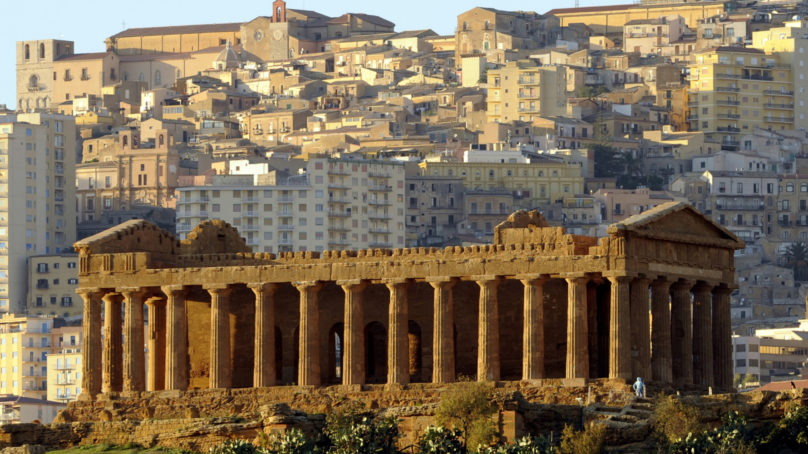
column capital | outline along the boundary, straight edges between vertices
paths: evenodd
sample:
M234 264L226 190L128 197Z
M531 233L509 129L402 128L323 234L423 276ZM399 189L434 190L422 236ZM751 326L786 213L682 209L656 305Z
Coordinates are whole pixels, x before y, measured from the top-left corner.
M129 298L135 296L142 296L146 294L147 290L141 287L120 287L122 288L117 288L117 292L121 294L126 298Z
M319 290L324 284L320 281L298 281L291 284L300 291L304 291L308 289Z
M706 281L699 280L695 284L692 289L695 292L707 292L707 293L711 292L713 288L717 286L715 283Z
M696 284L696 281L688 279L679 279L677 280L672 282L672 287L689 290L693 288Z
M720 295L725 295L723 296L729 295L735 290L737 289L737 286L733 285L726 285L722 283L713 287L712 292L713 293Z
M202 288L207 291L212 295L214 294L225 295L229 294L233 289L227 284L212 284L210 285L203 285Z
M519 274L514 276L515 279L519 280L524 283L542 283L546 281L550 278L548 274Z
M675 281L671 281L662 276L661 276L656 279L651 280L651 286L660 290L669 289L674 282Z
M149 307L154 307L158 305L159 304L165 304L165 298L160 296L151 296L145 300L145 304Z
M103 290L100 288L76 288L75 292L80 295L85 295L90 296L94 294L103 293Z
M406 278L391 278L387 279L382 279L382 283L389 287L394 286L405 285L409 285L411 281L410 279Z
M428 277L424 280L431 285L434 289L441 288L450 288L454 286L457 282L458 278L454 277L442 276L438 276L434 277Z
M362 291L368 284L367 280L357 279L353 279L349 280L340 280L336 281L336 284L343 288L344 291Z
M264 294L273 294L278 287L278 283L248 283L247 287L257 294L261 293Z
M626 283L630 283L634 278L634 277L630 275L618 274L604 274L603 277L604 277L614 284Z
M571 284L588 283L590 280L590 278L584 274L574 273L576 274L565 274L560 276Z
M473 275L468 277L468 279L476 282L479 284L484 285L496 283L498 284L502 279L502 277L495 275Z
M653 281L648 277L644 275L639 275L635 277L634 276L633 282L640 283L645 282L647 286L648 285Z
M171 295L169 294L183 293L187 292L187 287L184 285L178 284L180 285L167 285L160 287L162 292L167 296Z
M117 302L124 297L121 293L117 292L107 292L109 293L105 293L102 297L103 302ZM81 293L79 292L77 291L77 293Z

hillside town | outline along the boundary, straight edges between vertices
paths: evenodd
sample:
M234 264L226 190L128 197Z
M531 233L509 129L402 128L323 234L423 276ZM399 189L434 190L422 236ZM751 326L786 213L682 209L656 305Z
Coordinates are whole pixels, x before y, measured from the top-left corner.
M16 42L16 104L0 108L0 390L0 422L48 421L81 391L84 299L77 293L79 272L75 243L132 219L144 219L184 240L204 221L220 219L235 228L254 254L412 248L427 250L492 243L496 227L517 210L538 210L547 221L573 235L605 236L609 226L669 202L686 202L746 243L735 255L737 283L730 296L735 386L741 389L808 378L808 121L807 117L808 4L796 1L642 1L630 5L560 8L539 12L474 7L457 15L454 35L441 35L429 29L399 30L391 18L349 12L334 18L275 0L265 15L240 22L129 28L107 38L94 53L76 53L73 40L47 38Z

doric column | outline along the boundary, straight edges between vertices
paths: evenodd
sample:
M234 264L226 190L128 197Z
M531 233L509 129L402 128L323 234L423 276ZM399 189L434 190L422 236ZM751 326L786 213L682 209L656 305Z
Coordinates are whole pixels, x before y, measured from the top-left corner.
M433 349L433 373L432 382L437 383L446 383L455 381L454 322L454 312L452 290L456 280L448 277L427 279L434 289Z
M409 384L409 352L408 329L408 306L407 293L408 281L402 279L386 281L386 285L390 294L388 310L388 371L387 384Z
M572 277L566 278L568 289L567 345L566 362L566 378L589 378L589 371L588 333L587 318L587 285L588 279L584 277Z
M255 293L255 318L254 341L254 360L253 387L266 387L275 385L276 376L275 353L275 312L274 293L277 286L271 283L255 283L247 285Z
M147 391L153 391L164 389L165 379L165 351L166 347L165 330L165 301L163 297L152 297L146 300L146 304L148 311L148 327L149 329L148 344Z
M141 288L132 287L119 289L119 291L124 297L125 308L124 327L123 377L123 391L130 392L144 391L145 387L145 367L143 305L143 299L146 292Z
M694 281L680 280L672 285L671 323L672 327L672 357L676 359L677 366L673 370L674 384L681 385L693 384L693 349L692 326L692 302L690 292L694 284Z
M722 286L713 288L712 299L713 304L712 311L712 328L714 360L713 369L715 385L722 390L729 390L732 386L733 375L731 329L730 298L733 289L725 286Z
M652 282L652 329L651 333L652 349L651 364L653 380L665 383L672 383L672 350L670 296L670 281L661 278Z
M186 289L181 285L171 285L160 288L166 296L166 339L165 372L165 390L186 390L188 386L188 341L186 303L185 299Z
M229 307L229 302L228 298L231 290L227 285L204 286L211 296L211 304L210 308L211 314L210 355L209 388L230 388L232 383L231 362Z
M712 285L700 281L693 289L694 296L693 305L693 335L694 383L703 386L714 386L713 365L713 348L711 311L712 307Z
M320 333L319 322L319 308L318 293L322 285L317 282L310 281L294 283L300 294L299 354L298 375L298 384L302 386L319 386L321 382L319 337Z
M478 347L477 380L482 381L498 381L500 377L499 334L499 316L497 291L500 279L495 276L481 276L474 278L480 289L478 309Z
M524 287L523 302L523 347L522 376L523 380L531 380L544 378L544 304L543 286L546 279L539 276L519 276Z
M630 299L630 283L632 278L628 276L608 276L611 285L610 300L609 364L609 378L630 380L632 374L631 365L631 328Z
M104 393L115 392L120 392L122 388L123 377L122 362L122 349L123 345L122 328L122 295L118 293L108 293L103 297L104 307L104 338L103 361L103 371L102 390Z
M640 377L647 381L651 379L651 330L649 314L649 279L643 278L637 278L632 281L630 285L631 340L632 347L632 375Z
M363 296L363 292L366 287L366 282L359 280L349 280L347 281L338 281L337 284L341 286L344 292L344 320L342 354L342 384L347 385L363 384L366 376L365 361L365 356Z
M98 289L77 289L76 293L82 297L84 303L83 310L83 339L82 362L82 375L81 392L83 397L91 400L102 391L102 353L101 330L101 299L104 293Z

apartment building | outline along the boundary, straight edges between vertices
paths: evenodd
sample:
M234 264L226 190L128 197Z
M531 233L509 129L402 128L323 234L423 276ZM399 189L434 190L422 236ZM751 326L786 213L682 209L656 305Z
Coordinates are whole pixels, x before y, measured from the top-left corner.
M82 365L81 361L82 355L81 351L82 345L82 328L79 324L75 326L65 326L53 329L52 334L54 349L47 357L47 397L48 401L68 402L76 399L80 393Z
M49 317L25 316L17 316L13 314L3 314L0 318L0 393L43 399L47 398L47 356L51 350L51 332L53 328L53 318Z
M599 189L593 194L595 202L599 204L601 210L600 215L603 222L609 224L621 221L634 215L642 213L661 204L673 201L685 201L684 199L664 191L655 191L645 187L639 187L635 189Z
M460 67L463 55L475 53L491 55L499 51L518 49L538 49L555 43L556 39L560 34L559 19L550 14L542 15L534 12L522 11L503 11L492 8L476 7L457 16L457 27L455 35L455 62ZM496 58L487 58L491 61L496 61Z
M713 220L726 227L740 238L746 241L754 241L765 235L771 234L775 220L775 205L778 195L778 179L776 174L770 172L746 171L705 171L701 177L708 185L708 197L705 203L705 211Z
M32 113L0 116L0 312L22 312L26 306L26 294L28 287L28 256L58 254L72 250L72 245L76 238L75 208L75 164L76 132L74 118L55 114Z
M446 177L462 177L464 187L471 191L479 191L506 190L512 193L514 207L520 208L534 208L540 205L546 205L562 199L566 196L583 193L584 183L581 164L557 159L540 157L542 158L530 158L529 162L502 162L503 158L472 162L450 161L425 161L419 164L421 176Z
M505 221L514 210L515 197L512 191L500 188L488 190L467 190L464 194L464 202L465 214L461 228L463 232L473 235L478 243L489 243L494 241L494 228L499 224Z
M674 56L686 55L692 50L694 43L685 43L680 41L687 28L685 21L681 16L676 15L651 19L639 19L626 22L623 28L623 52L634 52L644 56L651 54L669 57Z
M78 257L74 254L66 254L64 255L42 255L30 257L28 261L28 284L27 301L25 313L38 316L50 316L69 317L82 315L83 301L75 292L78 285Z
M489 70L487 76L489 91L487 102L487 122L507 122L515 120L528 121L544 116L566 116L567 68L563 66L541 66L534 60L508 61L501 69Z
M456 177L411 176L407 178L405 195L406 201L406 212L407 246L442 246L457 236L459 226L465 214L463 200L464 190L462 178Z
M808 326L808 320L800 320L799 326L793 327L755 330L755 336L733 336L733 349L735 374L752 375L762 384L778 381L790 381L808 376Z
M373 248L399 248L405 245L404 164L397 162L311 158L304 174L280 176L270 173L253 184L253 175L213 178L213 185L178 188L179 197L177 205L177 232L182 239L201 221L209 219L222 219L235 226L255 252L314 251Z
M808 176L796 174L789 175L779 174L778 179L778 193L776 205L777 221L770 239L774 241L791 242L808 242Z
M784 62L776 55L767 55L760 49L724 46L695 52L695 62L689 65L689 76L688 119L690 130L703 131L709 140L720 142L723 150L738 150L740 145L740 135L752 132L756 128L776 130L794 129L794 89L791 65Z

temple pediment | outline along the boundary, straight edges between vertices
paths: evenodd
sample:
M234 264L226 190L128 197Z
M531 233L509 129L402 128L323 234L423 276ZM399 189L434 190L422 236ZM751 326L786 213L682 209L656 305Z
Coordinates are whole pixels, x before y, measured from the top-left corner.
M727 229L713 221L688 204L680 202L670 202L630 217L609 227L608 233L613 234L625 232L632 236L641 237L735 249L744 248L744 242Z

